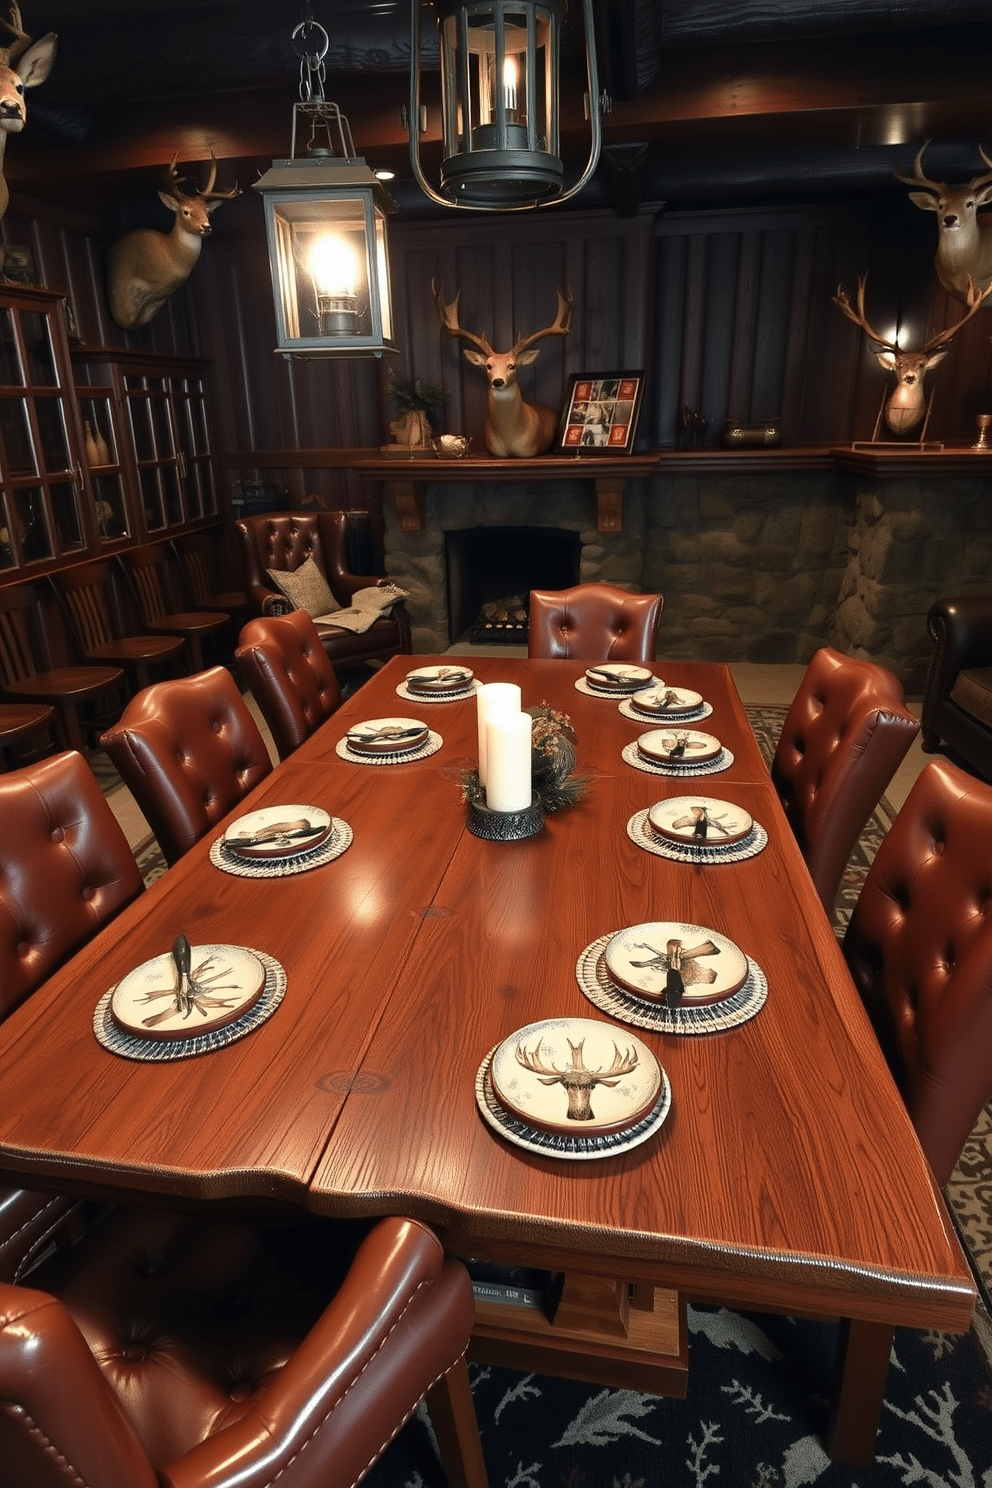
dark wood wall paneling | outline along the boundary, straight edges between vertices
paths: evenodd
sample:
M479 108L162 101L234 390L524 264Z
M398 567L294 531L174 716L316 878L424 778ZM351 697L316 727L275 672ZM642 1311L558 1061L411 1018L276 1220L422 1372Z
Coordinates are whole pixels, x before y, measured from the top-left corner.
M560 407L573 373L638 368L648 373L638 446L667 448L676 442L678 412L685 403L709 419L708 443L716 442L726 423L782 419L784 446L820 446L870 438L881 402L893 383L831 301L839 283L853 296L859 274L868 269L868 317L880 332L900 323L903 344L916 344L958 318L961 308L941 290L933 270L936 225L902 195L880 202L766 209L748 207L619 218L609 213L531 213L483 219L454 212L439 221L391 221L391 261L398 358L290 362L273 354L274 326L261 200L250 190L221 208L192 278L144 330L124 334L109 318L103 275L104 253L115 232L105 223L16 198L2 225L3 241L31 246L41 283L67 291L84 341L214 359L216 447L236 455L225 481L273 474L273 462L250 465L251 452L373 448L386 439L385 368L446 387L445 428L471 433L481 451L486 399L485 377L462 357L463 343L442 333L430 288L435 278L447 300L460 290L460 322L501 349L554 319L556 287L571 289L576 306L570 335L542 341L540 358L520 375L526 397ZM929 438L967 444L990 399L990 309L963 330L946 361L929 378L935 393ZM310 494L355 507L366 501L362 486L348 471L277 469L294 503Z

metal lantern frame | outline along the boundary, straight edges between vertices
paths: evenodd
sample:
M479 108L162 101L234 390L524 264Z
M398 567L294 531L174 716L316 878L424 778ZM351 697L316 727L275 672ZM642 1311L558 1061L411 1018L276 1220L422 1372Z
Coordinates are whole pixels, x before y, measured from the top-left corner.
M411 0L410 153L414 177L424 194L437 205L471 210L514 211L561 203L575 196L591 177L601 155L602 129L592 0L581 0L585 40L590 147L586 165L577 182L563 191L564 167L559 155L560 36L565 0ZM421 10L426 7L435 13L440 39L443 155L438 189L427 180L420 160L421 84Z
M328 44L327 33L310 19L294 30L294 44L301 58L301 101L294 105L290 158L275 161L253 186L263 197L277 332L276 352L288 358L378 357L399 352L394 342L389 277L387 215L396 210L395 204L363 158L356 156L348 122L335 103L323 100L323 60ZM317 241L331 239L354 260L354 279L342 275L339 283L321 283L311 261ZM309 125L308 154L297 156L297 134L300 121ZM305 51L296 43L303 36Z

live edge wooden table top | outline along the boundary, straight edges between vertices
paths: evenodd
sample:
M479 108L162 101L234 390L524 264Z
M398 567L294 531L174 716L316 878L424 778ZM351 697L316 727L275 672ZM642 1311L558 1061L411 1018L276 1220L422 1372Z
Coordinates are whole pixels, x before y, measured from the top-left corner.
M547 702L571 715L588 794L523 842L488 842L467 833L458 777L477 760L476 700L420 704L396 695L407 669L437 658L396 657L238 808L295 803L320 805L353 828L351 847L327 865L283 878L235 878L210 864L211 834L0 1026L0 1171L15 1181L115 1196L260 1197L296 1203L330 1216L412 1213L434 1225L452 1253L547 1268L565 1278L555 1318L481 1307L475 1348L481 1357L659 1392L684 1391L686 1298L845 1320L829 1447L837 1458L870 1458L894 1324L956 1332L968 1327L975 1294L970 1274L781 809L726 667L658 662L655 673L701 693L714 711L700 726L733 752L730 768L692 783L638 771L621 754L645 727L621 715L616 701L577 690L582 662L472 658L478 679L520 682L525 706ZM582 1163L535 1155L505 1142L479 1116L475 1076L487 1053L516 1030L551 1016L607 1018L579 990L575 962L587 944L626 925L656 920L697 924L727 934L766 974L768 999L752 1019L726 1031L687 1036L630 1029L655 1052L672 1085L672 1111L657 1133L627 1153ZM236 943L269 953L286 968L287 994L272 1016L246 1037L210 1054L168 1062L139 1062L105 1051L92 1033L99 997L141 961L168 950L181 930L193 944ZM742 804L769 835L766 850L742 862L690 866L644 851L625 830L635 812L688 789ZM433 756L387 767L343 760L334 748L348 728L369 717L420 716L444 741Z

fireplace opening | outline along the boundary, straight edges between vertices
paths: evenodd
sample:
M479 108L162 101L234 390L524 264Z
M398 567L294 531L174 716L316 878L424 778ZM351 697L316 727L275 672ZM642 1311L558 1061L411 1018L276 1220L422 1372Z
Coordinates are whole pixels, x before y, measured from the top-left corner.
M532 526L500 527L485 526L445 533L448 604L449 640L452 644L467 638L474 644L482 641L527 643L527 622L516 617L521 604L525 610L531 588L554 589L569 587L579 582L581 545L580 533L564 529ZM507 611L505 619L496 621L502 610Z

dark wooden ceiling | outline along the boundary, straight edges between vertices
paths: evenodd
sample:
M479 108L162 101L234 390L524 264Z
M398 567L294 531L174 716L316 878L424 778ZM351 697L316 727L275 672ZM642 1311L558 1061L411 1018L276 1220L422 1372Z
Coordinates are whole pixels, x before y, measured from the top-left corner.
M973 146L992 140L992 36L988 0L663 0L595 0L603 82L614 102L604 122L605 154L597 202L638 158L638 195L648 199L875 188L891 181L895 158L908 165L915 145L934 139L934 174L968 174L980 166ZM178 150L182 161L205 160L213 149L227 174L247 185L273 158L288 155L292 106L298 97L299 63L290 39L306 8L297 0L21 0L24 25L35 37L56 30L59 50L50 80L28 95L29 129L8 146L6 173L15 191L100 216L125 194L154 186L153 173ZM310 0L311 15L328 31L327 92L349 115L358 153L397 172L397 200L416 204L401 113L407 98L409 67L409 0ZM582 75L574 44L577 0L570 0L563 133L567 166L578 171L587 138L581 110ZM423 90L429 106L428 162L439 132L436 75L429 67Z

